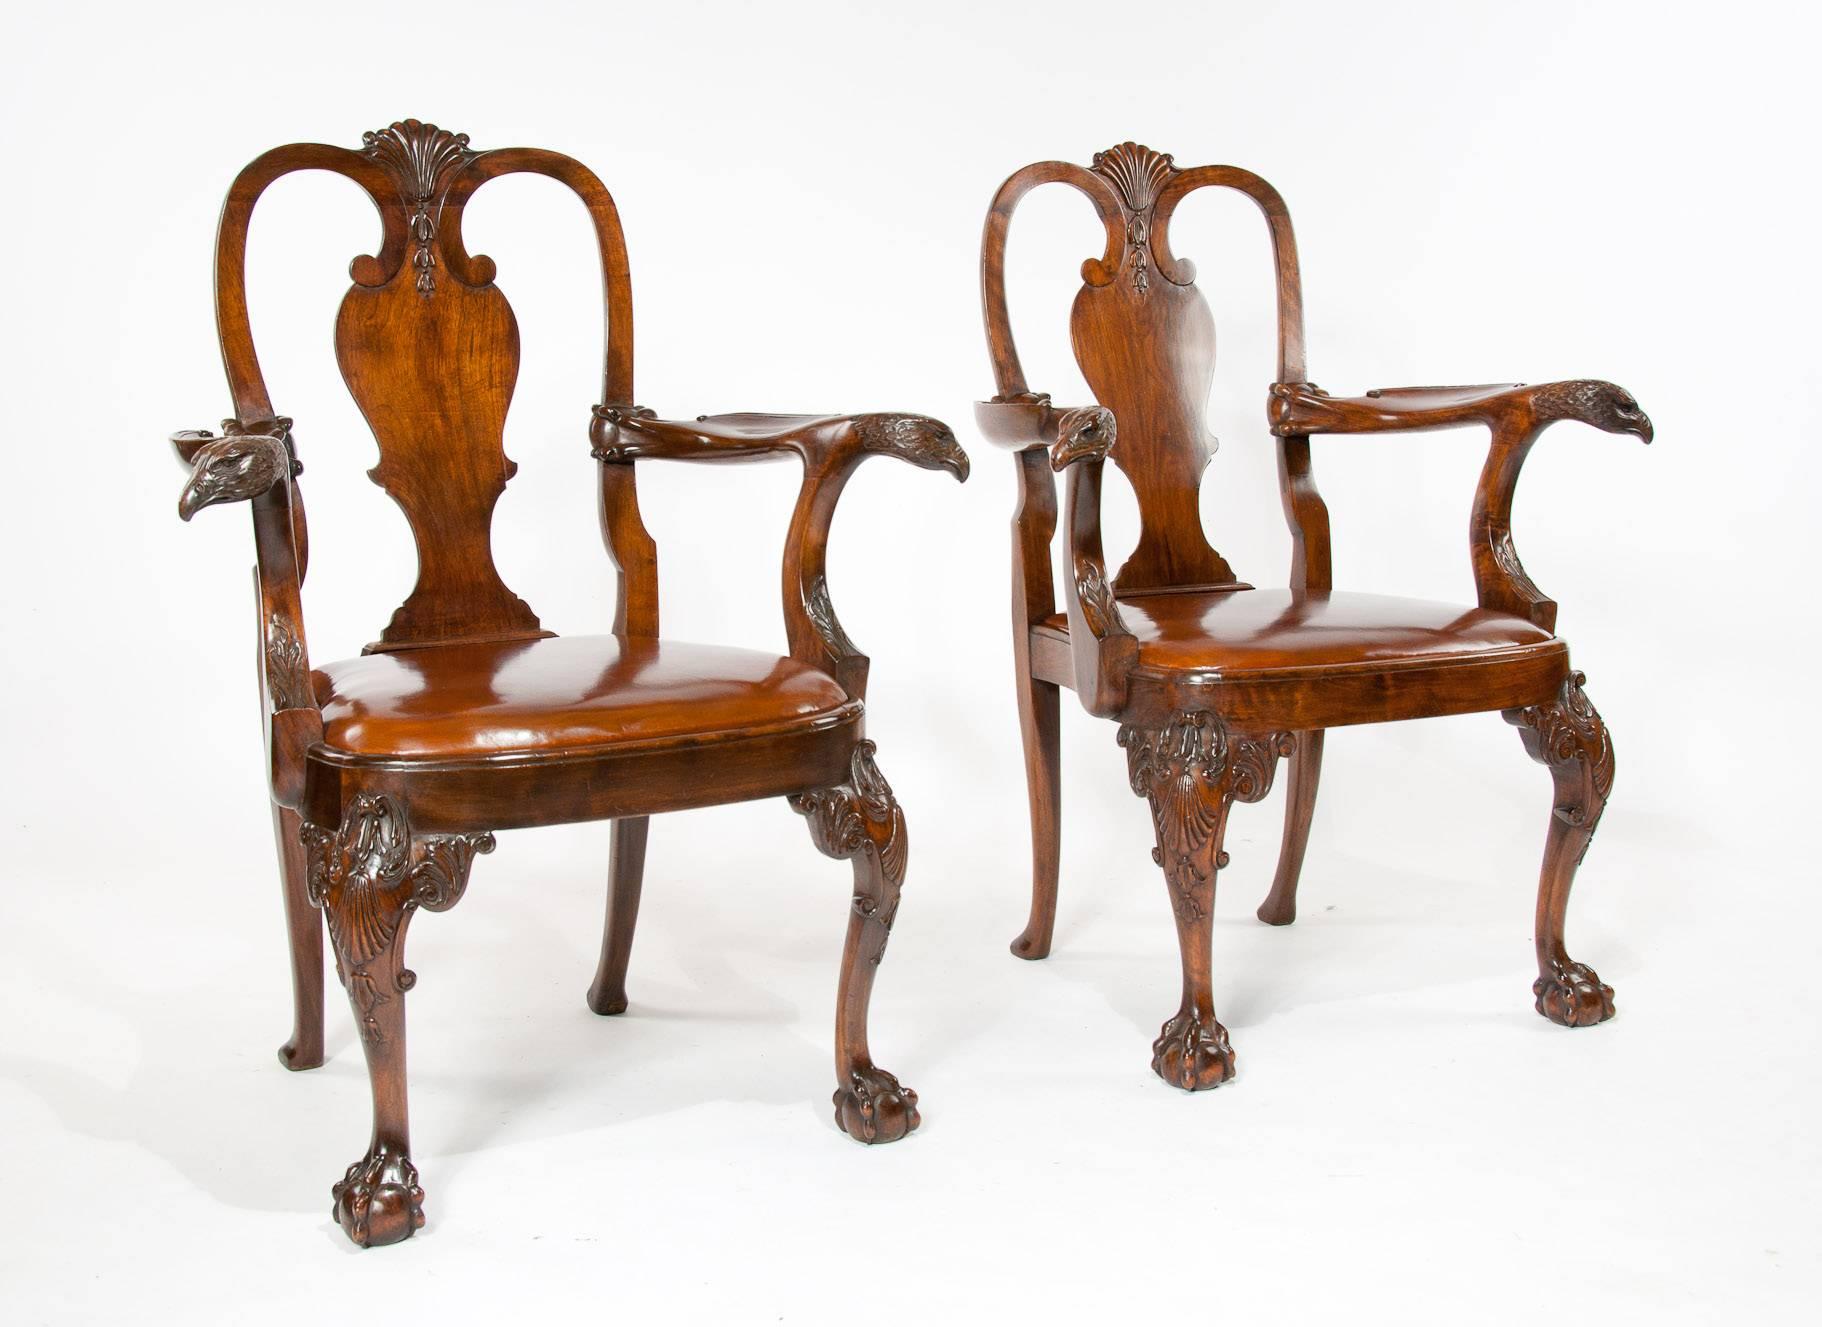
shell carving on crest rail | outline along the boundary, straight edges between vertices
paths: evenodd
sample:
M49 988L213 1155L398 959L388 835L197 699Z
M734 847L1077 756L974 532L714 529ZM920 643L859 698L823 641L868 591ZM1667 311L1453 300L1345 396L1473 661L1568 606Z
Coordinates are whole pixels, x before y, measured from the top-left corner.
M1172 156L1129 141L1094 155L1092 169L1113 184L1119 193L1127 215L1126 239L1133 289L1143 296L1150 287L1150 242L1153 211L1159 191L1175 172Z
M392 175L409 210L408 227L414 247L411 261L417 290L426 297L434 293L438 220L450 177L478 154L469 149L469 135L454 133L410 118L363 135L363 151Z

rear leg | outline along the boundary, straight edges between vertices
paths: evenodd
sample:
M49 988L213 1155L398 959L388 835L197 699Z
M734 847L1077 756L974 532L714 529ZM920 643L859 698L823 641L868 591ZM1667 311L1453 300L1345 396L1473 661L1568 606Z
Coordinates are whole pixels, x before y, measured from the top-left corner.
M1025 675L1021 679L1018 696L1028 788L1033 860L1032 899L1027 927L1011 944L1011 951L1018 957L1034 960L1046 957L1051 949L1057 907L1060 854L1060 742L1059 686Z
M617 1015L628 1008L625 984L641 898L643 872L649 828L649 816L618 819L613 824L608 906L601 955L596 975L587 994L588 1007L599 1015Z
M1287 925L1295 920L1298 888L1309 837L1320 776L1325 734L1321 729L1296 734L1296 751L1289 761L1286 809L1280 856L1271 890L1256 912L1260 920L1272 925Z
M277 1052L281 1063L292 1071L314 1069L324 1063L324 993L322 917L308 897L306 855L300 835L301 821L296 812L273 803L273 823L280 868L293 985L294 1025L291 1036Z

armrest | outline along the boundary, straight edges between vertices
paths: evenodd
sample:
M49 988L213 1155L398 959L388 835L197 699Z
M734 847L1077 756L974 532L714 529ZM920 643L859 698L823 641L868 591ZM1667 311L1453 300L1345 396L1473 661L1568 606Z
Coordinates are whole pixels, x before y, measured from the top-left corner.
M207 430L185 430L170 435L179 463L192 471L179 499L178 514L186 522L204 507L221 503L250 500L264 494L280 481L294 473L295 461L288 436L293 420L281 417L247 423L232 419L223 421L224 436L219 437Z
M1614 384L1600 380L1570 380L1537 385L1503 384L1469 387L1418 387L1374 390L1361 397L1332 397L1310 383L1279 383L1272 386L1268 408L1273 433L1281 437L1425 430L1475 424L1490 428L1490 451L1475 494L1470 526L1470 549L1480 606L1525 617L1548 630L1554 630L1557 606L1530 579L1519 560L1511 530L1511 508L1520 471L1532 445L1550 424L1578 421L1610 433L1632 433L1648 444L1655 437L1652 423L1633 396Z
M1512 432L1573 419L1610 432L1632 432L1648 443L1653 435L1651 423L1632 396L1614 384L1599 380L1571 380L1531 386L1513 383L1472 386L1375 389L1360 397L1333 397L1311 383L1274 383L1267 408L1273 434L1280 436L1414 431L1478 424Z
M1118 438L1114 413L1099 405L1058 410L1045 393L1023 393L975 403L976 424L990 441L1018 452L1042 446L1051 452L1052 469L1062 472L1077 454L1086 454L1098 448L1102 457Z
M869 455L890 455L924 469L949 471L959 482L968 479L969 461L948 426L931 417L906 414L812 415L736 414L699 417L691 422L662 420L643 408L613 404L596 407L590 433L594 456L603 463L604 480L617 494L608 524L610 544L623 537L627 547L614 549L615 560L625 569L628 558L649 558L650 536L617 536L615 531L631 531L623 478L613 473L640 459L696 461L749 461L793 453L803 461L804 477L787 536L783 565L783 612L791 656L829 672L853 697L864 698L869 662L844 631L833 609L826 578L826 548L835 509L849 476ZM655 611L642 611L637 619L655 631Z
M262 698L268 719L267 746L273 799L280 805L298 810L302 800L305 752L322 737L323 727L313 691L301 609L301 583L308 551L303 515L292 481L301 471L290 436L291 419L278 417L253 421L225 420L220 438L206 430L188 430L170 435L177 458L192 471L179 499L178 514L187 522L204 507L230 502L249 501L252 510L257 557L254 579L260 617L259 657Z
M1051 468L1068 476L1065 548L1069 573L1064 592L1077 694L1090 713L1100 716L1115 715L1125 702L1129 675L1137 660L1138 642L1121 617L1106 569L1101 536L1100 508L1103 466L1108 452L1118 438L1113 412L1098 406L1055 412L1044 397L1045 420L1034 445L1048 445Z
M945 469L965 481L970 462L945 424L925 416L898 414L810 415L747 413L700 416L690 422L661 419L642 407L597 406L590 432L595 458L610 463L646 459L693 461L751 461L783 454L797 454L813 469L840 465L868 454L892 455L925 469Z

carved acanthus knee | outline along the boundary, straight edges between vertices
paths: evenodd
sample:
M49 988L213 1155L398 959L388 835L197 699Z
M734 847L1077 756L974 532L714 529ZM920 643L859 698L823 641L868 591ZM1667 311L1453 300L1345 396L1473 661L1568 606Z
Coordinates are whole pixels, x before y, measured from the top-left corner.
M491 832L413 836L404 804L388 794L361 793L345 808L341 824L334 832L306 822L300 830L308 861L307 885L310 901L324 911L340 978L361 1017L361 1035L369 1044L384 1038L376 1008L413 986L416 976L402 965L402 935L410 913L419 908L441 912L453 906L463 894L474 856L491 852L496 844Z
M904 816L890 787L874 760L875 744L865 740L855 747L850 760L850 778L846 783L791 796L787 801L796 812L805 817L818 850L835 859L850 859L865 851L876 856L880 871L857 875L858 890L852 902L856 914L878 925L880 934L871 962L880 962L896 914L899 892L906 873L908 846Z
M1597 826L1613 784L1615 765L1613 750L1606 726L1584 692L1585 675L1577 670L1564 680L1555 701L1505 712L1506 721L1519 727L1521 740L1530 756L1551 769L1557 788L1556 815L1572 828L1585 829L1590 840Z
M1295 736L1283 732L1260 737L1232 735L1217 715L1204 711L1175 713L1161 729L1122 725L1117 740L1126 751L1131 788L1150 802L1157 844L1151 856L1164 870L1172 888L1173 905L1182 919L1197 922L1211 909L1215 874L1228 860L1220 845L1220 831L1228 803L1261 801L1271 789L1278 760L1295 752Z

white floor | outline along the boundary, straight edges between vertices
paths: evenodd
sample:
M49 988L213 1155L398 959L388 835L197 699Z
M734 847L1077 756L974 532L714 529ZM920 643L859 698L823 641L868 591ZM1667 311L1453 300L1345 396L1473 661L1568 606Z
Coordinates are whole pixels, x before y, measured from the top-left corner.
M197 868L127 866L133 844L76 845L8 895L0 967L0 1164L6 1177L0 1281L8 1322L474 1320L579 1310L625 1322L799 1323L984 1319L1485 1322L1811 1322L1818 1302L1814 868L1779 859L1784 807L1738 808L1718 830L1651 813L1629 795L1624 732L1616 800L1583 870L1570 941L1618 989L1619 1017L1592 1031L1554 1028L1529 1009L1531 895L1550 791L1496 717L1334 735L1298 924L1276 931L1251 919L1275 858L1280 800L1236 811L1216 939L1221 1010L1242 1059L1239 1079L1215 1093L1182 1095L1149 1074L1148 1043L1176 1000L1175 944L1142 804L1125 791L1109 728L1067 715L1069 825L1056 955L1029 965L1005 952L1024 915L1021 794L967 773L946 787L912 760L897 782L913 823L912 877L874 1004L876 1052L922 1094L925 1126L902 1146L863 1149L830 1122L829 1026L848 868L821 858L782 804L725 809L657 821L627 1016L600 1020L583 1007L600 917L606 826L505 835L453 913L419 918L410 940L414 1151L428 1191L429 1226L405 1246L357 1253L329 1220L329 1185L366 1142L365 1070L333 984L328 1065L287 1075L271 1054L288 1026L277 903L254 790L199 798L193 836L158 847L197 853Z

